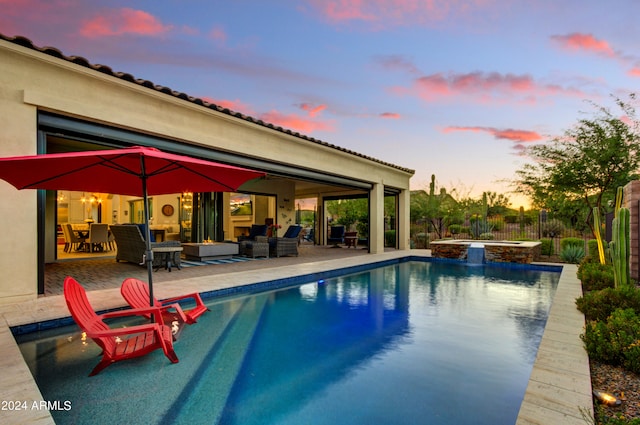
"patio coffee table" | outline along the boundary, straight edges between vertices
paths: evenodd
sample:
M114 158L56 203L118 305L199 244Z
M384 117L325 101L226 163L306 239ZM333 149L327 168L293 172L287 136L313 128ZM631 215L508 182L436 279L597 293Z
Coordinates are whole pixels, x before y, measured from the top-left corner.
M239 246L235 243L183 243L182 246L184 255L187 260L204 261L209 260L230 258L234 255L237 255L239 251Z

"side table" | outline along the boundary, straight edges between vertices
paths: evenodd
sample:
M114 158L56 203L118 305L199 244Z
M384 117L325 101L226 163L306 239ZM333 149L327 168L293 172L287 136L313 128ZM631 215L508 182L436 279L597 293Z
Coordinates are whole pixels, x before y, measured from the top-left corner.
M357 236L357 232L346 232L344 238L344 242L347 248L353 246L355 250L356 248L357 250L357 244L358 240Z
M154 255L160 255L161 259L160 266L156 267L155 271L159 270L160 267L164 266L166 270L170 272L174 264L180 271L181 269L180 263L176 261L175 256L180 254L183 250L183 247L173 246L171 247L160 247L152 248Z

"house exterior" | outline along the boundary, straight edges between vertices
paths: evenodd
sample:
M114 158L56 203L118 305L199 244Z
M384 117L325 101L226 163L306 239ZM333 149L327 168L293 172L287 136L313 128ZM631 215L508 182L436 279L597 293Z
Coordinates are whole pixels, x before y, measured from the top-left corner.
M175 153L194 156L267 172L267 178L252 181L241 187L240 192L272 196L275 200L275 210L270 212L283 227L295 222L295 199L315 197L318 201L318 243L323 243L327 228L322 209L323 200L341 197L365 197L369 199L369 252L378 254L384 250L384 198L391 196L396 200L396 249L409 249L409 184L413 171L254 119L124 73L118 73L105 66L91 64L84 58L66 56L54 48L39 48L23 37L7 37L0 34L0 157L144 145ZM56 261L57 226L56 193L32 190L19 191L0 180L0 195L5 200L0 205L0 233L4 242L0 245L0 269L4 272L0 284L0 305L34 299L42 289L45 263ZM115 195L102 208L106 210L104 222L125 222L124 200ZM181 201L175 197L154 200L155 211L173 212ZM228 222L223 224L225 239L233 237ZM228 194L221 204L228 216Z

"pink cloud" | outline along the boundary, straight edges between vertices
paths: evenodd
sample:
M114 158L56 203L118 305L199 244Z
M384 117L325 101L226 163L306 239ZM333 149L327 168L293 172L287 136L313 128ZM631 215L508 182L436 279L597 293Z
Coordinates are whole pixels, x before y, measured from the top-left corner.
M80 34L87 37L92 38L107 36L114 36L126 34L133 34L151 36L163 34L171 30L172 26L168 25L164 25L154 16L144 11L127 8L121 8L119 9L107 10L100 15L84 21L80 28Z
M534 103L539 96L546 96L560 94L575 96L583 96L583 93L576 89L566 88L553 84L539 84L529 75L502 74L495 72L488 73L482 72L474 72L465 74L447 73L439 73L423 76L414 80L412 87L394 87L389 90L398 95L416 95L426 101L430 102L445 98L462 97L484 103L519 100L524 103Z
M215 41L223 43L227 41L227 35L223 28L219 27L214 27L209 33L209 38L213 39Z
M378 19L377 17L369 12L365 11L367 7L367 1L363 0L335 0L327 1L322 0L313 2L320 8L321 13L331 21L344 21L359 20L370 21Z
M324 122L320 122L304 118L294 114L284 114L277 111L271 111L260 115L260 119L271 124L296 131L305 134L309 134L317 130L324 131L333 131L333 127L331 124Z
M538 141L544 139L539 133L532 131L512 129L500 129L489 127L484 127L474 126L470 127L458 126L450 126L443 129L443 132L448 133L456 131L460 131L483 132L488 133L500 140L507 140L520 143L519 144Z
M628 71L628 75L632 76L633 77L640 77L640 66L635 66Z
M584 51L593 52L611 57L616 55L614 51L607 41L596 39L592 34L573 33L566 35L556 35L551 37L551 39L558 43L563 48L573 51Z
M309 134L315 131L333 131L333 125L329 123L306 118L293 114L284 114L275 110L264 113L257 113L252 106L246 104L239 100L214 99L209 97L204 96L200 99L227 109L247 115L271 124L305 134ZM306 108L300 105L301 109L310 111L323 110L326 106L322 105ZM308 113L312 118L315 116Z
M380 117L388 119L397 119L401 118L401 115L399 113L385 112L380 114Z
M327 106L323 104L319 105L314 105L306 103L302 103L304 104L299 105L300 108L308 113L310 117L314 117L318 115L320 113L327 108Z
M232 111L241 113L245 115L253 116L257 114L252 107L239 100L214 99L206 96L200 98L205 101L228 109Z
M442 22L455 18L459 15L471 16L480 9L487 7L494 0L308 0L309 4L323 17L329 21L335 23L358 21L365 22L375 25L378 29L384 26L391 26Z

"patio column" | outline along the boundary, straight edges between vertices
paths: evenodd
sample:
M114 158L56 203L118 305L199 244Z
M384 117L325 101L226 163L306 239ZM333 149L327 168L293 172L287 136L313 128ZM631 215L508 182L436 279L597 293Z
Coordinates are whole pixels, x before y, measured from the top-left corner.
M369 231L370 245L370 252L373 254L384 253L384 186L380 183L375 183L370 193L370 227Z
M398 208L396 224L398 235L398 248L401 250L406 250L410 249L410 228L409 224L410 220L410 190L402 190L398 196Z

